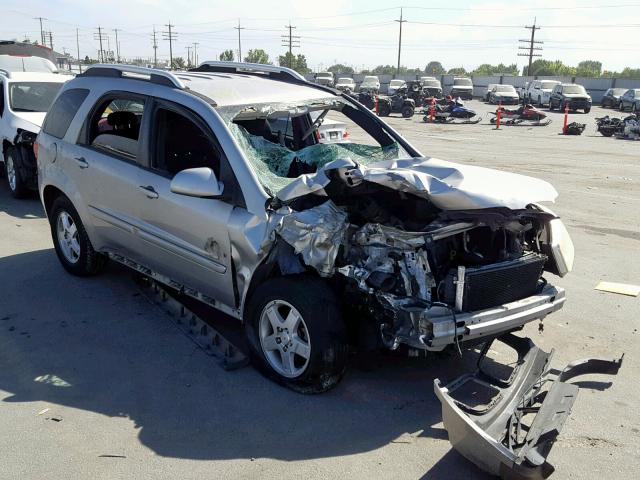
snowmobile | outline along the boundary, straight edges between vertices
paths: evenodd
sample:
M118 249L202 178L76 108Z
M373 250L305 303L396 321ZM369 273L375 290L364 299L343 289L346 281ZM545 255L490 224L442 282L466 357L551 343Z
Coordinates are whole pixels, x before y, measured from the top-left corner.
M501 108L501 125L532 126L545 126L551 124L551 119L547 118L545 113L530 104L525 104L516 109L509 109ZM493 124L496 124L498 110L496 110L496 116L489 121Z
M431 116L430 108L434 108L433 121L436 123L459 124L478 124L483 118L477 115L476 112L464 106L463 102L458 97L455 101L448 95L445 99L438 101L432 106L425 106L423 113L423 122L430 122Z

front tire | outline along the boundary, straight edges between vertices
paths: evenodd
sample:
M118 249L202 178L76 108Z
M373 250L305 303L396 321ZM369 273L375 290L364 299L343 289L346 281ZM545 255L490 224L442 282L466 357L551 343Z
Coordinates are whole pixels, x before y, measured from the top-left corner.
M587 114L591 111L591 107L587 107L584 109L584 113Z
M409 118L413 116L414 114L414 108L410 106L406 106L402 108L402 117L405 118Z
M13 197L17 199L26 198L30 192L21 174L20 161L15 147L10 147L6 150L5 157L5 171L10 192Z
M319 393L329 390L339 383L346 369L348 354L347 332L342 317L339 302L336 295L323 280L303 274L274 278L259 286L249 300L245 315L245 329L252 362L261 373L278 383L301 393Z
M77 212L69 199L63 196L58 196L52 205L49 217L52 237L56 253L65 270L74 275L83 277L95 275L101 271L106 263L107 257L94 250L87 233Z

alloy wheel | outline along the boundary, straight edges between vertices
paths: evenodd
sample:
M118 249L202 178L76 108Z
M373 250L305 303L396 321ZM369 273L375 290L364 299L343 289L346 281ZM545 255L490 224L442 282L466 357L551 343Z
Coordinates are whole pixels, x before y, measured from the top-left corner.
M17 183L16 172L14 163L13 158L9 155L6 160L6 173L9 186L12 191L16 191Z
M296 378L304 372L309 363L311 351L309 332L302 316L295 307L283 300L272 300L263 309L259 321L259 337L262 350L270 366L279 374L288 378Z
M61 210L56 221L56 230L59 247L64 257L69 263L74 264L78 262L80 257L81 251L78 239L78 231L75 223L72 217L66 211Z

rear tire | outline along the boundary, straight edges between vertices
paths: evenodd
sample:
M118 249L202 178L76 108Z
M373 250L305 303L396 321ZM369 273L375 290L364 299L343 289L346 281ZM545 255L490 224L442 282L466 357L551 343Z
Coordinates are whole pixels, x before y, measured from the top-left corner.
M245 315L245 331L253 365L264 375L278 383L301 393L319 393L327 391L337 385L343 376L346 369L348 354L347 331L341 315L340 304L336 295L322 279L303 274L275 278L267 281L258 287L249 300Z
M20 160L15 147L9 147L5 153L5 171L10 192L13 197L17 199L21 199L25 198L29 195L30 191L27 186L25 181L22 176Z
M96 275L103 269L107 261L107 257L95 251L79 216L71 201L66 197L62 195L55 199L50 210L49 219L52 237L56 253L65 270L74 275L83 277Z
M389 116L391 112L391 109L389 105L385 103L379 103L378 106L378 115L384 117Z

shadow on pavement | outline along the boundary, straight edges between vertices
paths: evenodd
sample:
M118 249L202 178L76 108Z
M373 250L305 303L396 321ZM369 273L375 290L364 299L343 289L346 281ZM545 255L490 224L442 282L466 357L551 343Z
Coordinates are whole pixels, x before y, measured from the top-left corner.
M428 361L376 355L368 372L352 367L339 387L323 395L306 396L289 391L263 378L250 367L227 373L185 337L159 309L151 304L139 293L129 271L112 263L101 277L81 279L65 274L51 249L0 258L0 284L13 283L0 307L0 389L9 393L4 402L44 401L109 416L130 418L139 429L139 441L161 456L194 459L274 458L287 461L355 454L381 448L403 434L423 431L422 435L446 441L446 431L436 426L441 420L441 407L433 392L433 377L451 380L473 364L473 354L461 360L456 354L436 356ZM479 470L455 453L448 453L429 473L429 478L451 478L456 475L478 478ZM74 410L66 410L65 422L74 422ZM89 431L95 426L76 425Z
M14 199L11 195L6 184L6 180L3 176L0 180L0 212L5 212L11 216L18 218L45 218L46 216L43 208L38 196L37 192L35 192L27 198L18 200Z

